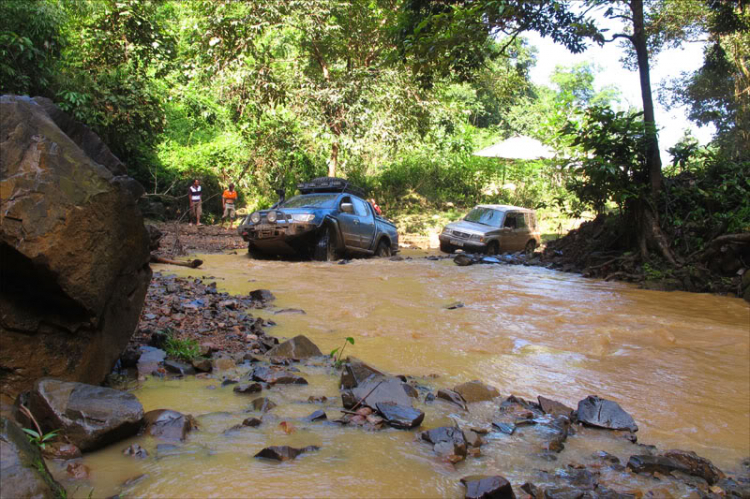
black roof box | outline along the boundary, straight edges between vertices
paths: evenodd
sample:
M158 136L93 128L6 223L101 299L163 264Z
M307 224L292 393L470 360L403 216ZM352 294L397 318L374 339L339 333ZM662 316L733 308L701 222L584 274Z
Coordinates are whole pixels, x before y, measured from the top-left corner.
M318 193L339 193L343 192L352 194L364 198L365 194L363 190L353 185L348 180L332 177L319 177L308 182L300 183L297 186L298 190L303 194Z

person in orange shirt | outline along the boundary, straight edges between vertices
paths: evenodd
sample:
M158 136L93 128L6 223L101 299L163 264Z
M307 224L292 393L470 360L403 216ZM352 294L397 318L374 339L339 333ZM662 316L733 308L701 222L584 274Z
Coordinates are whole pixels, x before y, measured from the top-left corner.
M223 227L228 215L230 219L229 224L230 229L233 228L233 224L236 217L236 209L237 193L234 189L234 184L230 183L228 188L224 191L222 196L223 212L222 220L220 226L222 229Z

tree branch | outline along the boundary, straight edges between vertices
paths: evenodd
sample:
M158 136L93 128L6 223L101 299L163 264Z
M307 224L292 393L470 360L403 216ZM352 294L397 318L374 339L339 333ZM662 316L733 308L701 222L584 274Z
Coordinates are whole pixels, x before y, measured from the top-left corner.
M604 42L607 43L614 41L614 40L619 38L623 38L628 39L632 44L634 41L634 39L632 35L622 34L615 34L609 39L604 39Z

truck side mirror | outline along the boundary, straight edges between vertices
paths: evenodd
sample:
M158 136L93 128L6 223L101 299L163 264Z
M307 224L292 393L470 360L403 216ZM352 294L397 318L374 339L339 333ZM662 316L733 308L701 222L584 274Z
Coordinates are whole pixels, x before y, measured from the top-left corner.
M353 214L354 213L353 204L351 203L342 203L340 207L342 211L349 214Z

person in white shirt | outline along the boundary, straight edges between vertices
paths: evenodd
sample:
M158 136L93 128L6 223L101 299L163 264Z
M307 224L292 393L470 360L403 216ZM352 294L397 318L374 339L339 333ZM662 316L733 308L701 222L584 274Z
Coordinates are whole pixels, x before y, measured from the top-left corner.
M190 225L192 225L192 220L194 219L197 225L201 226L200 218L202 213L201 198L202 190L199 179L195 179L192 185L190 186L188 195L189 197L190 214L191 220Z

